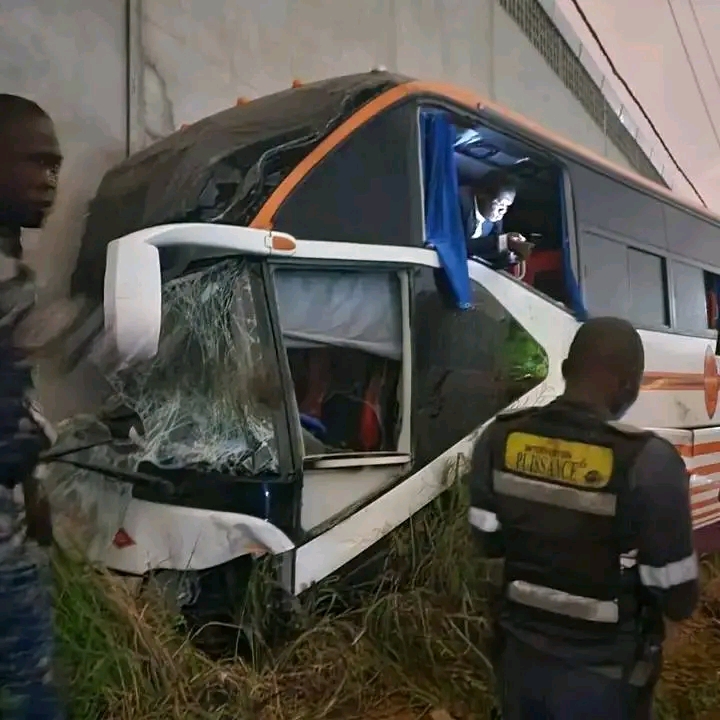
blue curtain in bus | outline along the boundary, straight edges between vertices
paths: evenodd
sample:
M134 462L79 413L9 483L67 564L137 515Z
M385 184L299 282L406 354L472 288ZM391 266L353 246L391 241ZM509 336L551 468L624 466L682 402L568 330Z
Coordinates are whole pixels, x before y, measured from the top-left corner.
M567 292L570 308L578 321L583 322L589 317L583 299L581 290L573 269L570 242L570 235L568 231L565 192L565 184L563 175L561 173L560 180L561 218L562 226L562 250L563 270L565 287Z
M472 296L469 276L465 234L462 225L459 203L458 179L454 150L456 135L455 129L445 114L426 112L421 115L421 129L423 138L426 241L435 248L441 265L459 308L466 309L470 307Z

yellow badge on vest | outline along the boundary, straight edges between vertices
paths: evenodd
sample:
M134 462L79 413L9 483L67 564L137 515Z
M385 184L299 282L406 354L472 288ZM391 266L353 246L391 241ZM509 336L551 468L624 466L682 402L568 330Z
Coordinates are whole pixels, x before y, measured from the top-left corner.
M600 489L608 484L612 475L614 463L614 454L612 449L601 446L553 438L549 438L522 432L513 432L507 438L505 450L505 464L506 470L587 489Z

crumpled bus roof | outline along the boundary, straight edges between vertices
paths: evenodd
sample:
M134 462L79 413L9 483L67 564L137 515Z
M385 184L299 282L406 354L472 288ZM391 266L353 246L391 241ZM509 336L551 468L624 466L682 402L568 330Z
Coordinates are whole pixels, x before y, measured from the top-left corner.
M102 299L106 247L111 240L143 228L174 222L217 222L247 225L276 186L326 136L360 107L382 93L409 80L402 76L380 71L366 73L330 79L289 89L236 106L211 116L175 133L126 159L106 173L90 206L77 265L72 281L72 292L82 292L97 300Z

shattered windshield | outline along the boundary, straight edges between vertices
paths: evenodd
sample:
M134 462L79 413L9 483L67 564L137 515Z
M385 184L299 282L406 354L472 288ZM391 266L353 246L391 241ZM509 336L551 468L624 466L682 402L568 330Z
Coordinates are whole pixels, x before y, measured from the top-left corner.
M234 474L256 474L279 469L273 415L281 400L275 353L262 342L259 334L255 292L248 263L232 259L171 281L164 285L162 323L159 351L153 360L140 366L136 365L109 379L123 404L136 413L142 424L142 435L134 438L138 446L135 458L137 464L146 461L164 468L195 467Z

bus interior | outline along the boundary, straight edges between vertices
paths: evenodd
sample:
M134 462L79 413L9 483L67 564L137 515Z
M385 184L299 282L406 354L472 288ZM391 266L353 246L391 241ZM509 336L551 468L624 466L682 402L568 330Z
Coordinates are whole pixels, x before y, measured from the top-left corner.
M518 279L568 308L572 307L572 288L568 287L571 265L570 250L571 244L568 236L565 193L570 189L570 183L566 185L561 165L547 154L536 152L520 142L492 129L481 126L468 127L460 122L453 126L456 139L454 146L458 185L473 187L481 185L484 176L494 170L502 170L510 176L517 188L516 199L503 218L503 231L520 233L536 246L525 265L521 274L517 265L510 270ZM707 318L707 329L717 330L719 316L718 299L720 292L720 276L705 269L704 274L704 311ZM576 292L579 292L578 281L572 280ZM669 309L666 314L666 325L670 326ZM670 282L666 275L664 283Z
M488 128L481 127L467 128L456 126L455 158L459 186L475 187L482 184L483 176L494 170L503 170L511 177L517 188L516 198L503 220L503 231L520 233L536 247L527 261L522 280L559 303L568 304L569 300L566 290L563 269L563 175L560 166L547 157L531 151L520 143Z

